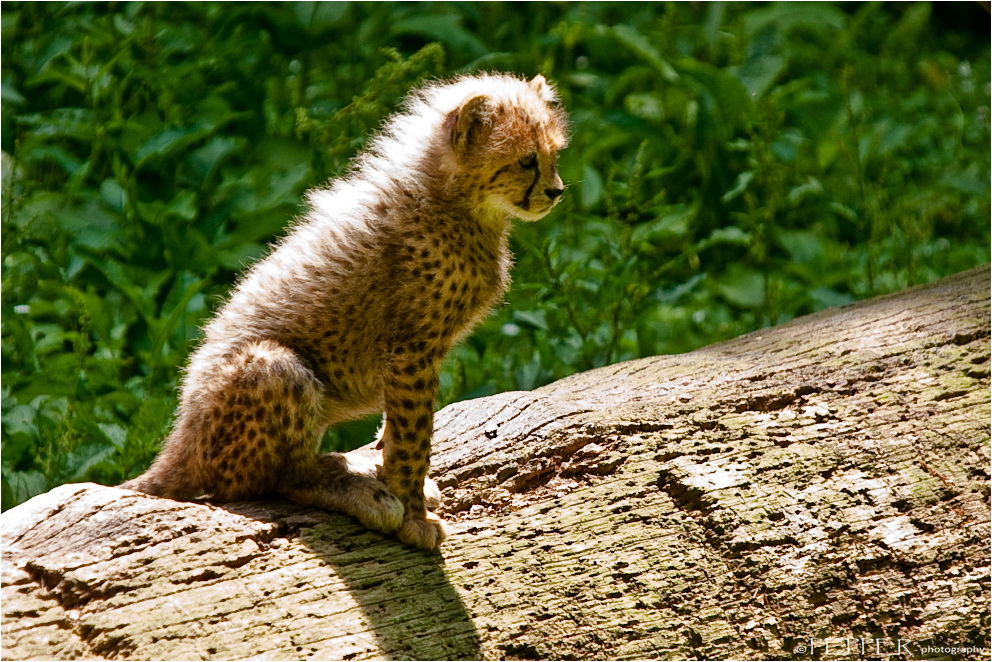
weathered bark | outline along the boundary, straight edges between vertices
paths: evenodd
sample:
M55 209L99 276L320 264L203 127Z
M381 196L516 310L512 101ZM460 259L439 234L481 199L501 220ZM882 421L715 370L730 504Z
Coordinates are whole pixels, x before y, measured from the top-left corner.
M532 392L515 392L449 406L437 416L435 468L453 530L440 555L422 553L363 529L345 517L277 502L219 506L174 502L95 485L65 485L3 514L3 658L225 659L694 658L982 658L980 651L926 654L923 646L989 646L989 269L983 268L925 287L822 313L683 355L645 359L583 373Z

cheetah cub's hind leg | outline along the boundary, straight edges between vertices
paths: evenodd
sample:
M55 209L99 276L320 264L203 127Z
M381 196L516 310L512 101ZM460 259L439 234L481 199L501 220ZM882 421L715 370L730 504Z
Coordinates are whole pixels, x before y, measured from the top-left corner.
M369 528L386 533L394 533L403 521L404 506L367 467L340 453L316 454L323 426L320 422L321 386L309 368L293 351L271 340L261 340L244 347L226 368L227 377L212 389L216 395L214 419L227 422L227 430L214 430L209 448L207 474L213 478L207 481L215 496L225 501L269 495L279 495L302 505L318 507L350 515Z
M316 474L304 484L281 490L283 496L297 503L347 514L357 519L368 528L385 533L394 533L403 522L404 506L376 476L375 466L351 454L327 453L316 457Z

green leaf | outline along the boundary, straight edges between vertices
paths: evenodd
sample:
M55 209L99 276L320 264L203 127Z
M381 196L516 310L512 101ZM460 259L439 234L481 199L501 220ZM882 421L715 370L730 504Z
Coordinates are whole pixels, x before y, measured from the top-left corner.
M653 244L657 242L685 236L688 232L691 221L695 212L694 208L684 207L669 209L651 221L639 224L633 229L631 238L633 242Z
M738 307L748 309L759 308L765 304L765 276L756 270L749 268L732 265L728 272L715 281L715 286L720 295L729 303Z
M599 33L613 36L617 41L653 68L663 81L674 82L679 79L679 75L675 68L667 61L648 39L634 27L626 24L620 24L609 27L598 26Z
M749 59L737 69L736 74L745 87L747 92L751 98L761 98L785 70L788 63L787 59L777 55L769 54Z
M753 35L770 24L782 32L787 33L800 26L821 30L838 30L843 28L848 19L844 11L829 3L786 2L759 4L745 14L744 29L747 35Z
M128 198L126 190L117 182L111 179L106 179L101 183L100 188L101 197L106 204L116 211L121 211L126 207Z
M301 1L292 3L292 10L300 25L312 35L318 35L338 26L347 14L351 3L346 1L330 2Z
M265 255L268 249L265 245L257 242L248 242L244 243L239 243L230 248L221 248L218 252L218 258L223 266L232 271L239 271L258 260Z
M453 13L427 15L415 15L400 19L391 24L389 30L391 36L398 37L409 35L415 35L434 41L440 42L452 50L460 53L469 58L477 58L483 55L489 50L479 38L461 25L461 17Z
M652 92L639 92L627 95L624 100L625 108L633 115L652 122L657 122L663 120L665 116L664 105L660 95Z
M190 162L199 174L201 183L216 172L224 162L239 151L244 149L247 142L245 139L228 136L215 136L206 141L204 146L190 153Z
M186 312L186 307L193 297L201 291L206 281L198 280L193 282L186 287L182 297L172 310L168 318L163 323L156 323L152 325L155 330L150 355L154 363L161 356L163 347L167 339L171 335L179 320Z
M74 238L75 242L80 246L96 252L104 252L121 246L121 239L123 235L123 226L120 217L106 209L97 202L91 202L82 207L73 210L72 215L67 215L60 218L60 223L64 231Z
M4 412L3 419L4 425L3 430L5 435L12 437L19 435L26 436L32 438L38 436L38 430L35 419L37 412L36 408L26 405L17 405L10 410Z
M824 258L823 243L821 238L816 233L806 230L788 230L782 229L775 234L778 242L788 253L792 261L799 264L823 264Z
M854 298L850 294L840 292L828 287L819 287L810 291L810 296L814 299L817 309L845 305L853 302Z
M712 110L716 119L728 134L745 123L750 117L753 109L750 97L741 81L727 72L700 61L683 58L676 65L679 72L697 82L712 98Z
M706 274L696 274L684 282L669 288L659 289L652 293L652 298L662 303L673 304L681 300L682 298L696 290L699 285L707 278Z
M166 128L154 134L135 149L134 155L135 166L139 168L172 156L208 136L217 126L203 123L195 123L187 126Z
M0 87L0 99L3 103L17 106L25 104L26 99L14 86L11 81L5 79Z
M751 235L743 230L735 226L729 226L722 228L718 228L712 231L709 236L698 244L699 249L707 248L716 245L724 244L735 245L749 245L752 239Z
M600 174L593 166L586 164L583 168L583 179L579 186L580 202L583 209L590 209L595 207L602 198L604 187L603 180Z
M35 138L67 138L88 142L94 140L96 136L97 124L92 110L85 108L58 108L47 115L35 114L17 117L15 121L30 128L30 135Z
M51 483L42 472L35 470L23 471L9 470L5 467L2 473L3 490L2 490L3 502L2 506L4 510L10 508L35 495L40 494L52 487Z
M547 319L547 311L543 310L516 310L511 313L511 319L522 326L545 331L549 330Z
M721 196L721 202L726 203L734 199L743 193L754 178L754 171L744 171L738 175L732 189L728 191Z

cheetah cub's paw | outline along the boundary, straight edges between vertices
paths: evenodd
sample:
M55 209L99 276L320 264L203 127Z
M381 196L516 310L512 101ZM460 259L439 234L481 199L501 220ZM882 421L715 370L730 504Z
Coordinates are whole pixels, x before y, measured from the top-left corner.
M327 453L318 457L318 476L309 483L280 491L280 495L301 505L321 508L346 514L358 520L367 528L388 534L395 533L404 521L405 506L376 475L375 465L371 463L365 464L360 459L337 453Z
M403 542L419 548L431 551L437 550L447 535L442 520L432 513L427 513L426 519L414 518L405 519L396 535Z
M378 481L373 481L377 484L372 487L351 514L355 517L367 528L384 533L390 534L395 532L400 527L404 517L405 508L402 502L390 492L386 486Z
M362 523L365 527L384 533L394 533L402 524L405 512L404 505L377 476L377 466L371 460L350 454L341 455L346 461L347 471L355 477L350 492L349 507L343 509Z
M345 453L348 460L350 471L382 480L384 479L381 457L378 462L355 452ZM428 510L436 510L441 502L441 492L439 487L433 479L425 476L423 490L424 504Z

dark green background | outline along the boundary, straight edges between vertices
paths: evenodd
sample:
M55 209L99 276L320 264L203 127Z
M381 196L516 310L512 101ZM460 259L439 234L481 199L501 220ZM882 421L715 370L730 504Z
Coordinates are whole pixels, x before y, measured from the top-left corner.
M179 371L204 319L221 301L235 277L298 212L301 192L338 172L406 91L421 79L485 69L544 75L558 84L572 119L573 142L559 163L569 189L560 207L541 223L518 226L512 241L517 260L509 301L448 358L442 378L442 402L538 385L592 367L645 355L680 352L823 308L931 280L989 261L989 15L978 3L533 3L186 3L2 4L3 286L2 326L3 508L65 481L118 482L147 466L169 424ZM366 421L328 434L327 448L349 448L369 440L376 423Z

